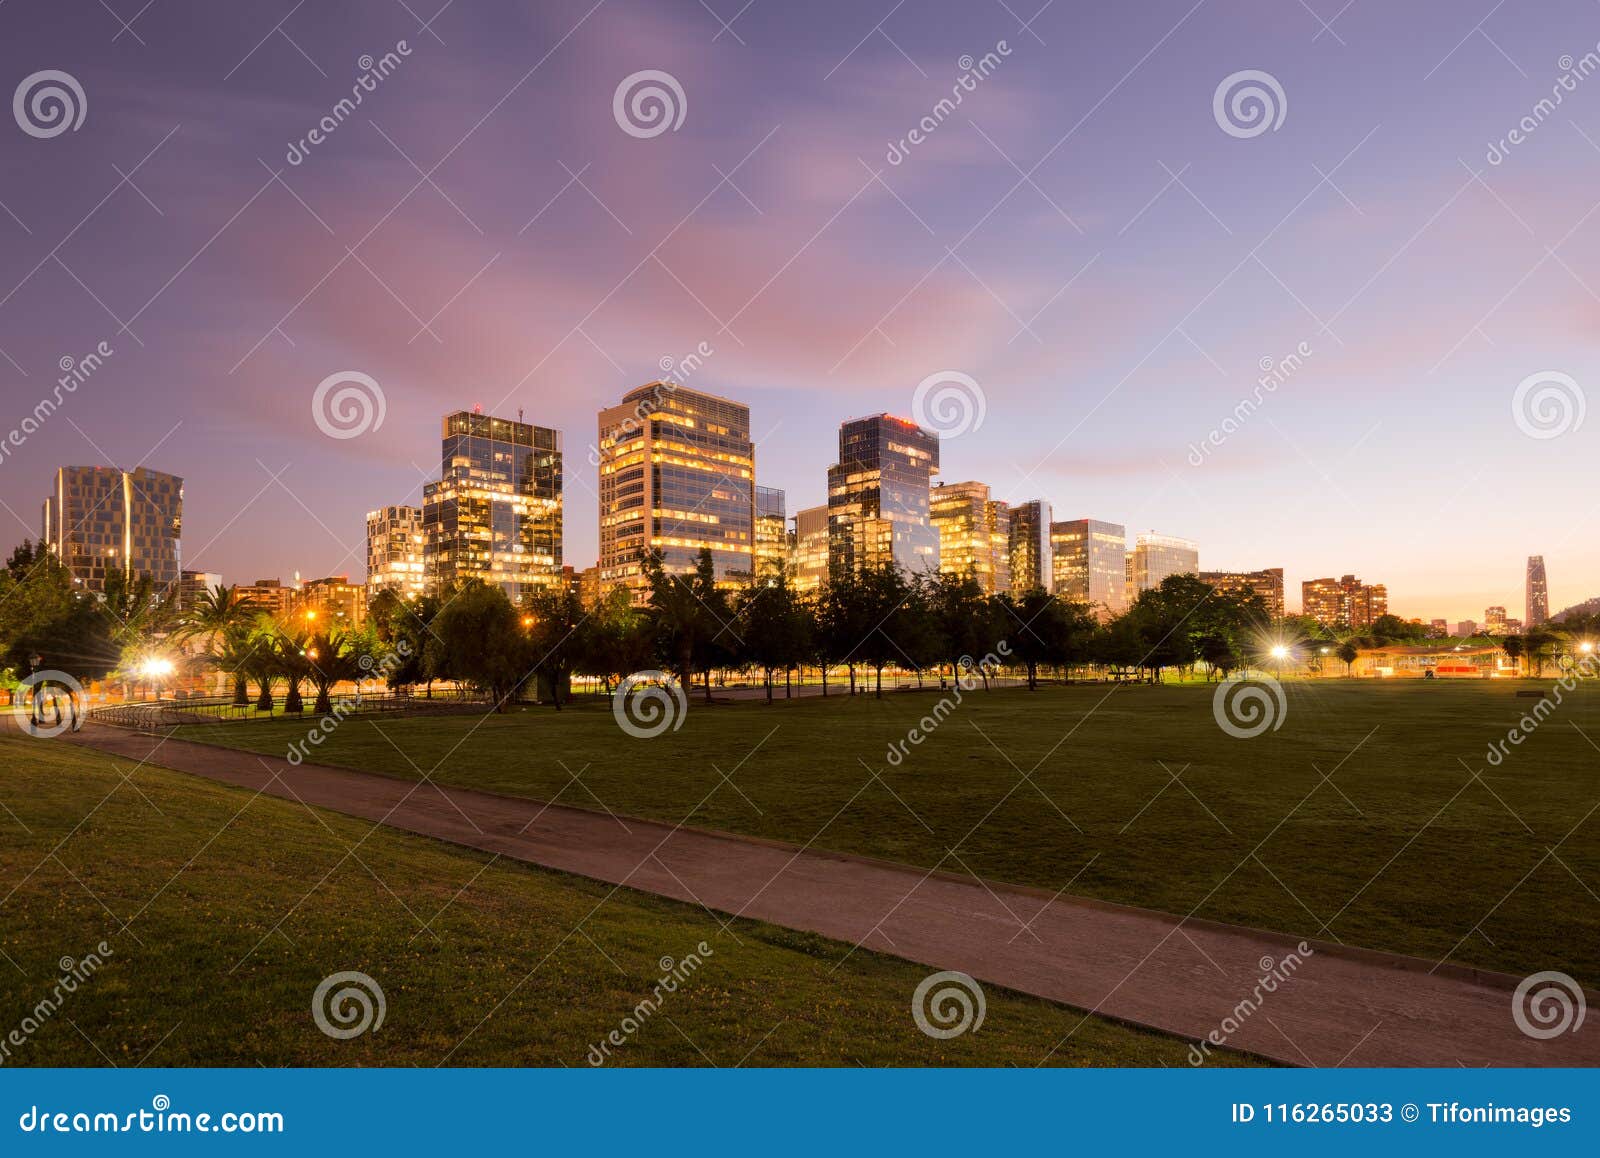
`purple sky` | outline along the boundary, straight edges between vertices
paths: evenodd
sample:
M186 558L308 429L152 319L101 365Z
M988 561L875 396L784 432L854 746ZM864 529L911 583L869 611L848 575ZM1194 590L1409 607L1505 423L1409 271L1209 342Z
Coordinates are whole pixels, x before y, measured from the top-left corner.
M566 432L567 563L594 562L596 509L588 457L597 410L704 341L715 351L690 382L750 402L761 483L787 489L790 511L822 501L841 419L884 409L909 415L916 383L941 370L970 374L987 399L983 425L943 444L944 479L989 481L1001 498L1049 498L1059 518L1092 516L1198 540L1204 568L1285 566L1295 606L1300 579L1351 572L1388 584L1397 613L1479 619L1490 602L1521 614L1524 557L1545 554L1554 608L1600 593L1593 448L1600 416L1556 438L1530 438L1514 419L1513 393L1528 375L1559 370L1593 393L1600 280L1600 76L1575 81L1547 117L1533 108L1600 39L1600 9L1589 0L1540 3L1537 15L1481 2L1213 0L1104 5L988 0L782 4L775 1L491 3L434 1L191 3L134 0L10 0L0 8L0 96L44 68L70 72L88 100L82 128L40 140L0 117L0 438L52 390L57 363L108 341L115 353L42 427L0 458L1 541L33 534L53 469L63 463L148 464L186 477L185 564L236 580L363 570L363 512L418 498L437 466L439 414L476 403ZM343 369L371 374L387 400L382 428L340 441L319 432L310 403L318 382ZM1287 96L1282 125L1250 138L1225 134L1212 113L1218 83L1245 68L1270 72ZM623 78L648 68L677 77L687 102L679 129L638 139L613 119L613 95ZM411 54L298 166L285 155L357 82L362 58L405 40ZM999 41L1009 54L900 165L885 155ZM1304 344L1313 352L1219 447L1193 452L1253 389L1259 366ZM1543 121L1493 165L1487 149L1531 115Z

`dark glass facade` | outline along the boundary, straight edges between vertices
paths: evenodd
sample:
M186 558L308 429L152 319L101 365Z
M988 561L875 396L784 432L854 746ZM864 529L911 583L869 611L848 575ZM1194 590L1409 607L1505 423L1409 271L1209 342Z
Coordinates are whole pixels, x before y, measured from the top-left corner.
M847 421L840 428L839 462L829 469L829 570L858 571L893 563L910 572L938 571L940 561L940 533L930 522L930 483L939 468L939 437L908 420L885 414Z
M424 486L424 566L429 584L442 585L475 577L499 586L515 601L531 586L547 585L560 579L562 558L562 451L559 431L462 410L443 419L441 479Z

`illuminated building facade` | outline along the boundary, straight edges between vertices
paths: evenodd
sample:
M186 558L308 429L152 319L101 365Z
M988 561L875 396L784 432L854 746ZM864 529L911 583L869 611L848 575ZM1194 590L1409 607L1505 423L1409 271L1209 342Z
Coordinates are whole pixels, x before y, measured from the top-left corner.
M515 603L526 590L558 581L562 560L562 456L560 432L518 421L491 417L476 411L458 411L443 418L441 479L424 485L424 574L429 585L441 587L475 578L502 588Z
M1490 606L1485 609L1484 629L1488 634L1503 635L1508 631L1508 617L1506 608L1502 606Z
M181 572L177 590L177 607L187 610L195 607L200 598L204 596L212 589L222 585L223 579L220 573L185 570Z
M931 480L939 468L939 437L906 419L880 414L844 422L839 432L839 461L829 468L830 570L857 572L893 564L913 574L938 570L940 559L940 533L929 521Z
M1302 585L1302 613L1326 627L1359 630L1369 627L1380 617L1388 613L1386 585L1362 583L1355 575L1346 575L1338 579L1328 578L1305 581Z
M1091 518L1051 523L1050 530L1053 564L1053 592L1075 602L1098 605L1106 615L1119 613L1126 608L1126 529L1121 525Z
M359 627L366 620L366 587L359 584L350 584L348 574L307 581L300 588L294 609L295 613L307 626L316 630Z
M1253 593L1260 596L1272 618L1283 618L1285 611L1284 573L1282 567L1246 572L1199 572L1199 578L1222 594L1237 596Z
M822 586L829 574L829 506L823 505L800 510L794 517L793 540L793 572L795 589L802 591L812 591Z
M1050 504L1043 500L1032 500L1011 507L1008 550L1011 590L1019 593L1035 589L1050 591L1054 588L1054 555L1052 541L1052 512Z
M1136 536L1127 575L1129 603L1140 592L1159 587L1163 579L1177 575L1198 573L1198 547L1194 542L1175 537L1148 533Z
M1542 556L1530 556L1527 561L1525 590L1526 602L1526 611L1525 622L1528 630L1544 625L1549 619L1549 605L1547 579L1545 564Z
M138 576L149 575L158 594L175 590L180 578L183 480L176 476L140 467L128 472L114 467L61 467L56 473L53 492L44 502L42 537L45 546L68 568L75 588L102 594L108 573L115 570Z
M1006 504L990 499L990 486L979 482L970 481L939 485L931 490L929 519L939 534L939 570L943 573L973 578L987 595L1009 592L1010 588L1010 511Z
M753 573L755 538L754 445L750 438L750 414L748 406L670 382L655 382L628 392L618 405L601 411L598 418L600 570L603 589L627 586L638 603L646 600L649 586L639 557L646 551L659 552L667 574L692 574L702 548L710 550L718 582L732 587Z
M384 507L368 513L366 522L367 584L369 597L385 589L392 589L403 598L414 598L424 591L426 584L425 557L425 535L422 508L398 505Z
M754 490L754 574L757 579L764 582L772 580L779 571L792 578L791 558L792 552L788 522L785 512L786 493L780 489L757 486Z
M297 592L293 586L284 586L279 578L258 579L250 586L239 585L236 589L236 595L239 599L249 601L254 612L280 618L288 615L296 600Z

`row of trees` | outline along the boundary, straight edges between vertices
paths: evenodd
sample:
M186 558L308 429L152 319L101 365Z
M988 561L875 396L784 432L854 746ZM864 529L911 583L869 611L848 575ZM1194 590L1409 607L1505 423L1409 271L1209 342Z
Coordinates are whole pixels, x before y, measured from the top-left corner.
M710 698L715 673L755 673L769 698L803 669L820 671L825 695L840 676L854 695L863 680L880 696L885 668L912 671L919 681L970 668L986 684L996 659L1035 686L1042 670L1063 673L1095 667L1157 680L1173 668L1186 674L1203 660L1209 676L1280 663L1285 653L1318 665L1332 657L1350 668L1360 649L1415 638L1421 627L1386 615L1361 636L1335 636L1307 618L1272 619L1258 596L1221 593L1192 575L1170 577L1104 623L1087 607L1034 591L990 596L970 576L911 574L893 567L835 576L816 591L798 592L781 569L735 592L718 585L708 550L688 574L669 572L656 556L642 559L650 598L639 608L621 590L589 609L567 585L540 589L515 606L500 590L477 582L408 600L389 590L375 596L359 629L304 613L272 617L228 587L213 588L180 613L152 591L149 581L112 574L103 596L83 596L54 557L25 543L0 575L0 665L20 672L32 656L84 678L134 673L155 646L182 646L190 662L227 675L235 702L272 709L281 693L289 711L302 711L304 690L315 692L313 711L330 711L332 687L346 681L378 677L396 689L447 681L475 689L500 707L522 695L563 706L574 675L596 678L608 690L630 673L659 668ZM1586 620L1503 640L1502 647L1537 673L1581 633L1600 629Z

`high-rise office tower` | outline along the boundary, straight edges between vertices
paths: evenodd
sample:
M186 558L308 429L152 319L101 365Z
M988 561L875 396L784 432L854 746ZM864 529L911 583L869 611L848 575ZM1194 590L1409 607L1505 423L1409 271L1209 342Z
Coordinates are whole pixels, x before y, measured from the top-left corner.
M1008 547L1012 591L1019 593L1035 589L1051 591L1054 585L1054 570L1052 538L1052 512L1050 503L1044 500L1031 500L1010 507L1010 535Z
M1100 606L1103 615L1118 614L1127 607L1125 569L1126 533L1125 526L1091 518L1050 523L1050 539L1053 559L1052 586L1054 593L1070 600Z
M839 461L828 470L830 522L830 571L858 571L893 564L912 573L938 570L941 537L929 521L930 483L939 468L939 437L910 421L883 413L842 423L839 434Z
M424 522L422 508L396 504L369 512L366 519L367 585L369 597L389 587L403 598L413 598L421 594L426 587Z
M598 413L600 578L606 591L625 585L641 603L648 597L648 584L640 559L645 551L659 552L667 574L692 574L702 548L710 549L717 581L730 586L743 582L754 570L754 445L750 438L750 411L745 405L671 382L653 382L627 393L619 404Z
M1284 590L1284 573L1282 567L1246 572L1199 572L1199 578L1215 588L1220 594L1235 595L1253 593L1260 596L1272 618L1283 618L1285 605Z
M793 572L795 589L802 591L815 590L825 582L829 573L829 508L826 504L799 511L793 518Z
M473 578L501 587L514 602L532 588L557 582L562 562L562 451L559 431L486 415L476 410L451 413L443 418L441 479L425 484L423 497L424 573L429 584L443 586Z
M1128 598L1130 602L1140 592L1158 587L1164 579L1176 575L1198 573L1198 548L1196 544L1184 539L1152 533L1137 535L1131 557Z
M930 494L930 521L940 534L939 570L944 573L973 578L986 594L1007 593L1011 588L1010 561L1011 513L1006 503L990 499L990 486L979 482L970 481L937 485Z
M1489 634L1502 635L1507 634L1509 618L1505 606L1489 606L1485 610L1484 628Z
M791 566L792 547L785 509L786 496L784 490L758 486L754 488L754 572L757 579L763 582L771 581L779 569L792 578L793 574Z
M1526 570L1526 608L1525 623L1528 630L1544 625L1549 619L1549 604L1545 564L1542 556L1530 556L1527 561Z
M56 473L53 492L43 503L43 543L69 569L75 588L103 593L108 572L115 570L137 576L149 575L157 592L175 591L180 578L183 478L139 467L130 472L113 467L61 467Z

